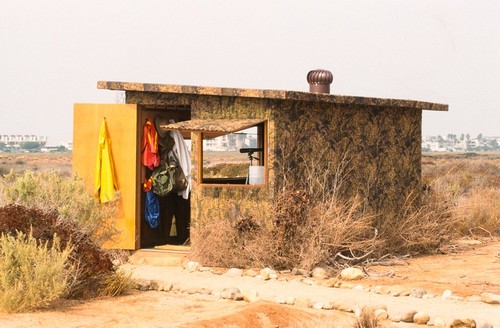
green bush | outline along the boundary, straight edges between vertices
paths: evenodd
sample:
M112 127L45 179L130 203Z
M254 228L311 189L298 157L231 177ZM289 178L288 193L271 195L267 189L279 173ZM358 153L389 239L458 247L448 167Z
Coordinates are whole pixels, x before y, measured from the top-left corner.
M83 180L77 177L64 177L55 172L45 172L35 173L31 171L27 171L19 176L12 175L5 179L3 185L3 195L0 194L0 206L10 204L17 204L32 207L34 206L45 211L51 211L56 210L65 222L77 226L80 231L92 237L93 241L99 245L101 245L115 235L116 231L112 224L112 218L116 216L117 208L115 203L101 205L91 197L85 187Z
M59 299L66 293L73 282L76 274L76 267L68 262L72 249L68 243L65 248L61 248L59 238L54 234L51 244L47 241L38 241L30 234L19 232L15 235L1 233L0 238L0 310L7 312L20 312L48 306Z

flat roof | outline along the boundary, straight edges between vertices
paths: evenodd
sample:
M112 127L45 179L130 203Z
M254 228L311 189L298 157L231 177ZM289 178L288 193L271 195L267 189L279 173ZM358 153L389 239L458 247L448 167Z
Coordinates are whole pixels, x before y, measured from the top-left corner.
M97 86L98 89L118 90L128 91L166 93L217 96L240 97L271 99L277 99L297 101L304 101L359 105L372 106L391 107L412 108L424 110L443 111L448 111L448 104L433 103L423 101L381 98L351 96L315 93L298 91L250 89L219 87L195 86L130 82L104 81L98 81Z

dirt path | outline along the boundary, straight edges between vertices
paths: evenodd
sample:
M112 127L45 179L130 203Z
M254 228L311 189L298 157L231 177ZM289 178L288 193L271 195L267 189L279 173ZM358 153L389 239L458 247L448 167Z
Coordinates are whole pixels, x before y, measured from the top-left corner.
M443 291L449 289L456 295L462 297L476 297L484 292L500 294L500 242L477 245L457 244L453 253L406 260L403 265L369 267L365 269L371 276L353 283L363 286L363 290L325 287L315 284L309 285L301 281L299 276L290 276L288 281L270 280L266 281L250 277L230 277L209 272L192 272L177 266L161 266L125 264L121 268L132 272L137 279L162 281L174 286L173 291L137 291L128 296L111 299L102 299L84 303L74 302L61 309L32 313L6 315L0 313L0 327L218 327L351 327L355 319L352 313L330 310L316 310L299 306L281 305L274 302L278 298L308 299L312 302L337 302L356 309L365 305L386 305L391 316L412 310L424 311L430 314L432 321L439 317L448 322L457 318L473 318L480 324L487 322L500 328L500 304L493 305L478 301L441 298ZM254 303L225 300L215 296L196 292L204 288L213 291L235 287L242 291L254 290L259 294L261 301ZM439 296L426 299L404 296L396 297L367 290L376 286L383 286L391 292L419 287ZM384 327L415 327L417 325L387 321Z

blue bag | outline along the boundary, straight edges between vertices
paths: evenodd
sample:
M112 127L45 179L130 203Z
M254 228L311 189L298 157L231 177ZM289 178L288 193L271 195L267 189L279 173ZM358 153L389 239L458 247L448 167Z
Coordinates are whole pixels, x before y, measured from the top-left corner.
M145 214L145 218L151 228L155 229L159 226L160 212L159 201L156 195L155 195L151 190L146 192Z

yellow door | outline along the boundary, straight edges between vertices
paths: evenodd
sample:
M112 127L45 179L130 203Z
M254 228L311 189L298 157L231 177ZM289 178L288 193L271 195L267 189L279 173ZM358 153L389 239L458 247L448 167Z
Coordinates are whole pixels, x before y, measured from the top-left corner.
M74 104L73 119L73 173L84 179L86 185L90 193L94 194L94 176L98 146L98 140L101 124L106 119L112 154L117 185L120 197L118 214L114 225L119 232L113 242L104 246L111 248L128 249L135 249L139 248L138 203L138 195L140 195L140 186L138 170L139 163L138 128L138 112L137 105L131 104Z

